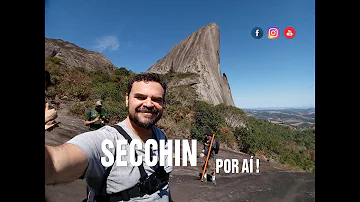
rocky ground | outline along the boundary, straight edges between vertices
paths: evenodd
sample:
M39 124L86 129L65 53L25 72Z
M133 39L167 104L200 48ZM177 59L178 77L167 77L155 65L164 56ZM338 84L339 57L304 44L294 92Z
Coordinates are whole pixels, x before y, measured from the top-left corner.
M192 201L197 201L201 202L210 201L272 201L276 202L307 201L315 201L315 174L311 173L299 172L293 171L265 161L260 159L260 164L259 173L254 172L252 173L241 173L242 163L244 159L250 160L250 156L242 153L221 150L216 158L223 159L239 159L239 173L225 173L222 169L217 176L217 187L209 182L205 183L195 179L201 171L201 163L199 162L197 166L185 166L175 167L170 177L170 183L172 196L175 202ZM60 123L57 127L50 131L45 131L45 143L49 145L58 145L63 143L80 133L88 130L83 124L83 120L66 115L69 104L60 104L59 116L57 119ZM73 182L59 185L49 185L45 186L45 196L49 202L79 202L85 198L86 190L86 186L84 180L77 180ZM198 145L198 150L200 149L200 145Z

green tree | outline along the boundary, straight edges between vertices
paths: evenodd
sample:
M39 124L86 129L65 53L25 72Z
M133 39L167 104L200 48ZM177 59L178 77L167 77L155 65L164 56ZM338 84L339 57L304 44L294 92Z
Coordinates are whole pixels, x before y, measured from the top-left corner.
M214 106L204 101L197 101L194 106L195 118L195 124L192 128L191 133L193 138L195 138L199 140L203 138L203 133L207 130L205 129L209 129L216 133L221 125L225 125L224 121L218 111L216 111Z

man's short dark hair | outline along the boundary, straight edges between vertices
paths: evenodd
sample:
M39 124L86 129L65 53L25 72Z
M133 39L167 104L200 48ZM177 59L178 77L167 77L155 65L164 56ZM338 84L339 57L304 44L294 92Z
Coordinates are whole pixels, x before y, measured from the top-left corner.
M162 87L164 91L163 96L163 103L165 103L165 98L167 85L166 84L161 78L159 75L160 74L152 73L141 73L136 75L132 78L133 79L129 81L127 91L126 91L128 94L129 95L131 91L133 83L136 82L145 81L149 81L158 82Z
M45 86L46 88L50 86L51 85L50 74L46 69L45 72Z

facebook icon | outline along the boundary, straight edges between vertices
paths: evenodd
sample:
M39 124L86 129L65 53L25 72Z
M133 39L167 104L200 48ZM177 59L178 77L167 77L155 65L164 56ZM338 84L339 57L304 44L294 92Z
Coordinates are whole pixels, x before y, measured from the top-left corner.
M251 33L251 35L254 37L252 38L258 39L262 38L263 34L263 30L259 27L255 27L255 29L254 27Z

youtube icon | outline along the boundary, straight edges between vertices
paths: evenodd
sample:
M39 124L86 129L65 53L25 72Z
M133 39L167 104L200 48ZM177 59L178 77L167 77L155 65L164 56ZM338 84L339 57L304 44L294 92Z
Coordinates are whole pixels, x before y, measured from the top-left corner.
M284 34L285 38L290 39L294 38L296 34L296 32L294 28L292 27L288 27L284 29Z

